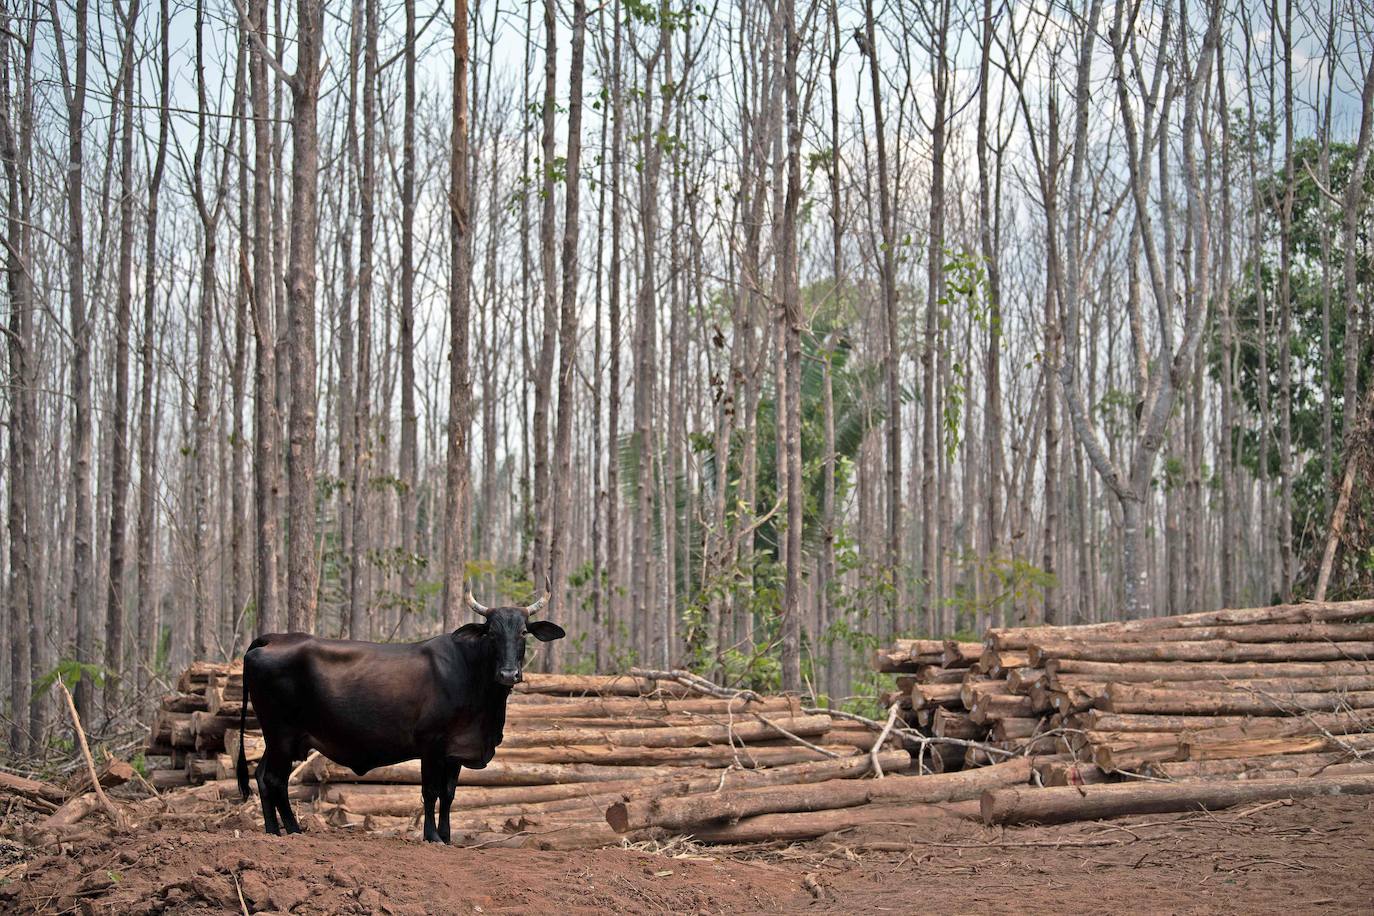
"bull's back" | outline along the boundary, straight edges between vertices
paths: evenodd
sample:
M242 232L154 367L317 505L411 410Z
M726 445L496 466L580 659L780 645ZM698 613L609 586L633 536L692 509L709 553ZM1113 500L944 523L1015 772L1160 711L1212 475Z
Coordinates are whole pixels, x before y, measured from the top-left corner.
M245 655L244 672L245 685L270 745L274 737L289 744L293 757L302 757L311 747L358 772L420 756L425 716L434 691L429 688L429 664L420 646L404 646L321 639L304 634L270 634L255 641Z

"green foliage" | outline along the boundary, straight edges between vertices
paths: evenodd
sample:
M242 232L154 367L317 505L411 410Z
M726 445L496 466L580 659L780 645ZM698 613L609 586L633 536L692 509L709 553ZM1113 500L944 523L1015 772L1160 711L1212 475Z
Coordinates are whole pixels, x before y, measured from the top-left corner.
M1347 364L1342 357L1348 324L1343 274L1344 246L1340 208L1327 199L1314 176L1321 174L1321 146L1311 138L1301 140L1295 149L1292 268L1288 274L1292 320L1290 342L1294 495L1291 513L1296 553L1307 556L1321 549L1318 540L1326 529L1329 482L1323 478L1323 379L1329 379L1336 467L1341 467L1340 447L1348 409L1343 397ZM1258 260L1247 263L1230 291L1237 345L1235 367L1239 394L1251 418L1267 405L1272 421L1270 440L1262 442L1259 422L1243 422L1233 436L1239 462L1255 475L1262 469L1273 479L1279 472L1278 420L1280 407L1280 286L1282 275L1279 244L1280 208L1273 203L1284 194L1287 178L1282 168L1259 181L1261 227L1265 237ZM1365 204L1358 216L1357 283L1366 289L1374 280L1368 241L1374 234L1374 169L1365 171ZM1330 151L1330 191L1341 196L1352 178L1354 150L1349 144L1332 144ZM1220 330L1214 330L1208 356L1212 378L1221 378ZM1373 360L1366 356L1356 362L1363 374L1358 390L1374 382ZM1331 360L1323 349L1323 308L1329 313ZM1261 347L1267 362L1267 379L1260 378ZM1261 381L1267 381L1268 405L1261 404ZM1323 262L1330 291L1324 287ZM1323 235L1329 252L1323 255Z
M102 665L91 663L83 663L76 660L64 658L58 661L55 667L36 680L34 685L35 697L41 696L47 692L59 678L69 689L85 678L89 678L96 688L103 688L111 672Z

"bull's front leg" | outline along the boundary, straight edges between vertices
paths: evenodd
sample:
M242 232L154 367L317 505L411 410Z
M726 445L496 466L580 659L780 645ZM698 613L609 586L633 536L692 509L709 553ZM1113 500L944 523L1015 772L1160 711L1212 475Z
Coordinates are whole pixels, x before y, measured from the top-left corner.
M421 758L422 799L424 814L424 841L429 842L443 842L435 822L435 806L440 797L445 775L445 760L444 756L426 755Z
M461 766L455 759L445 759L444 782L439 795L438 835L443 843L447 844L451 841L450 818L451 807L455 793Z

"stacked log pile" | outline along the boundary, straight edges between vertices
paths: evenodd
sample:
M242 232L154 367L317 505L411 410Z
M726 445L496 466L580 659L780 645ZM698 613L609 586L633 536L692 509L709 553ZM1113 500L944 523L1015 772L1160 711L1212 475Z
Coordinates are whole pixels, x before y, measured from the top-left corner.
M1003 751L1063 752L1073 759L1043 763L1037 775L1047 787L1107 782L1125 774L1177 780L1217 777L1259 779L1374 772L1374 655L1374 622L1374 600L1230 610L1082 626L991 629L977 657L963 669L952 668L973 655L968 644L945 643L941 663L936 665L933 640L901 641L878 657L879 670L900 671L896 700L909 710L910 721L922 734L984 740ZM958 754L947 748L931 755L932 770L989 763L988 751L975 747ZM963 670L957 685L951 673Z
M923 736L945 740L928 742L922 755L922 767L936 774L983 766L1023 754L1060 755L1072 750L1062 735L1052 732L1049 722L1051 711L1043 696L1031 694L1035 677L1024 652L990 651L982 643L915 639L897 641L891 649L879 651L875 661L880 672L897 673L897 691L884 697L889 704L896 703L905 722Z
M233 772L232 762L225 752L225 736L231 729L237 734L245 701L241 660L229 663L196 661L179 675L175 691L162 697L143 752L146 758L166 757L166 765L150 769L149 780L159 790L168 789L228 778ZM249 727L256 728L258 723L249 713Z
M485 844L571 848L620 841L604 820L609 805L627 798L663 798L699 792L807 784L863 776L877 767L899 773L912 761L897 737L881 737L869 726L803 708L797 698L748 695L717 697L676 681L630 676L527 675L509 699L504 739L494 760L484 770L463 769L453 808L453 830ZM240 664L196 663L179 678L179 691L163 700L146 752L168 756L169 766L151 771L154 782L165 786L204 782L201 797L237 798L232 772L240 737L238 717L244 703ZM313 802L313 812L332 825L377 831L414 832L422 810L419 761L378 768L360 775L316 754L295 770L291 792L293 800ZM243 736L246 759L254 767L265 747L250 710L250 728Z

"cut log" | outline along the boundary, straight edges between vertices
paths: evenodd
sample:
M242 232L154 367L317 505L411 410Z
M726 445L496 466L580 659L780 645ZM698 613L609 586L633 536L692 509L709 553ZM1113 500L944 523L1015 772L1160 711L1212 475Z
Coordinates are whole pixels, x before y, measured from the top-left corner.
M189 778L183 767L174 769L156 769L149 772L149 783L160 792L184 787L190 785Z
M817 812L877 803L934 803L974 798L986 788L1026 783L1032 768L1029 760L1023 758L978 770L938 776L895 776L883 779L834 781L805 786L788 786L693 795L677 798L651 798L612 805L606 812L606 820L618 832L658 827L675 832L719 821L734 821L761 815L794 812Z
M1015 668L1028 666L1028 658L1024 652L1005 651L1001 652L989 649L985 649L980 657L976 667L980 672L991 677L1001 677L1006 672Z
M948 640L943 643L942 658L943 666L948 669L968 668L976 664L980 659L984 648L981 643Z
M961 745L948 744L940 742L927 744L922 758L917 768L923 765L926 772L934 774L947 774L957 772L963 768L966 748ZM918 747L915 752L920 752Z
M1319 734L1285 737L1229 739L1203 734L1187 735L1180 737L1180 743L1186 752L1186 759L1197 760L1233 759L1283 754L1319 753L1351 750L1361 753L1374 749L1374 734L1352 734L1332 738Z
M934 712L932 723L933 734L937 736L967 740L979 740L987 733L987 727L973 722L966 713L944 708L937 708Z
M581 745L552 747L500 748L498 758L510 762L526 762L552 764L591 764L613 766L664 766L675 767L704 766L717 767L737 765L749 768L790 764L823 758L828 754L847 757L856 751L853 747L845 745L818 745L820 750L789 742L781 746L753 744L743 747L716 745L697 747L622 747L598 745Z
M178 692L165 695L161 700L158 707L161 711L187 713L197 711L203 711L208 708L207 697L202 693L182 693Z
M40 801L52 805L61 805L66 799L68 794L63 788L44 781L36 780L0 771L0 790L23 798Z
M668 748L701 746L730 743L732 739L745 742L773 739L783 735L779 727L799 736L808 737L825 734L832 726L832 718L824 715L792 717L774 715L761 722L751 716L735 722L733 726L704 723L691 726L613 729L514 730L504 738L501 748L519 748L606 744L618 747Z
M610 803L627 799L674 796L760 786L801 784L854 778L871 772L871 760L866 756L759 770L730 771L720 774L686 773L665 778L551 786L509 787L481 787L460 785L455 792L454 806L464 809L529 806L528 812L564 810L581 805L600 805L599 817ZM325 803L342 804L357 814L412 815L420 810L420 786L340 783L322 787L320 797ZM912 762L905 752L880 753L880 762L885 772L904 773Z
M1035 717L1013 718L1008 717L995 720L992 727L991 735L995 741L1001 742L1032 737L1045 729L1045 724L1043 718Z
M794 697L769 697L754 701L693 698L679 700L626 697L562 699L535 695L526 698L537 702L507 704L507 721L546 718L612 717L627 716L654 716L688 713L726 717L732 714L737 717L746 716L753 712L775 712L788 711L793 715L800 715L800 702Z
M1047 672L1053 677L1072 674L1091 676L1095 681L1121 683L1130 682L1185 681L1322 677L1349 675L1374 675L1374 663L1360 661L1242 663L1197 663L1175 662L1147 663L1117 663L1055 658L1046 663Z
M911 693L911 701L914 709L922 709L940 706L950 708L956 708L962 706L961 691L964 686L960 683L940 683L936 684L914 684Z
M1108 662L1270 662L1374 659L1374 642L1244 643L1222 640L1187 642L1100 642L1053 640L1034 642L1028 649L1030 664L1041 667L1050 659L1073 659Z
M652 695L675 698L682 698L699 695L696 691L675 681L663 681L627 675L567 675L530 673L512 691L518 694L554 694L568 696L582 696L587 695L640 697Z
M1201 716L1122 714L1090 709L1076 714L1067 723L1070 727L1088 730L1115 732L1165 732L1174 733L1186 731L1208 730L1221 727L1243 725L1251 721L1249 716Z
M1113 733L1089 732L1085 735L1095 765L1106 773L1139 771L1148 763L1186 759L1187 753L1178 734L1143 732Z
M107 789L121 785L135 779L135 770L131 764L117 758L109 758L97 769L97 778L102 788ZM91 778L85 770L78 770L67 783L67 794L73 796L80 795L91 791Z
M1017 667L1006 672L1006 682L1010 693L1022 695L1028 695L1032 687L1037 684L1046 683L1047 675L1045 668Z
M1060 761L1047 761L1036 764L1035 770L1042 785L1048 787L1077 786L1101 784L1110 781L1110 776L1090 762Z
M69 799L39 823L39 830L51 830L70 826L79 822L89 815L102 809L102 802L96 794L88 793Z
M979 802L983 819L987 825L1035 823L1050 824L1099 819L1134 814L1157 814L1201 809L1219 810L1238 805L1290 798L1303 798L1327 795L1374 795L1374 775L1362 775L1243 781L1167 783L1129 783L1109 785L1039 789L1006 788L987 791Z
M980 675L976 678L968 679L961 685L959 697L961 705L965 708L971 710L980 696L999 695L1008 696L1012 695L1005 680L993 680Z
M814 812L770 814L747 819L734 824L724 823L695 827L690 836L698 842L732 844L793 841L808 839L869 824L885 824L915 826L934 825L952 814L947 806L918 803L914 804L876 804Z
M1228 692L1202 692L1186 690L1148 688L1130 684L1112 684L1107 689L1105 698L1097 705L1108 712L1177 715L1224 715L1291 716L1307 712L1332 712L1344 709L1374 709L1374 691L1326 692L1269 692L1238 689Z
M1031 698L1022 696L989 694L978 697L969 714L974 723L987 724L998 718L1021 718L1033 716L1039 711Z
M1238 758L1215 760L1193 760L1152 764L1149 769L1152 776L1177 780L1230 777L1240 779L1307 778L1327 774L1334 768L1340 767L1339 772L1374 772L1374 760L1360 761L1345 752L1275 755L1250 758Z
M915 683L931 684L942 683L961 683L965 674L963 669L948 669L940 665L923 666L915 675Z
M1296 604L1244 609L1228 609L1165 617L1067 627L1014 628L989 630L985 643L996 649L1026 649L1036 638L1063 638L1086 639L1111 638L1112 634L1177 628L1285 623L1323 623L1356 620L1374 616L1374 600Z

